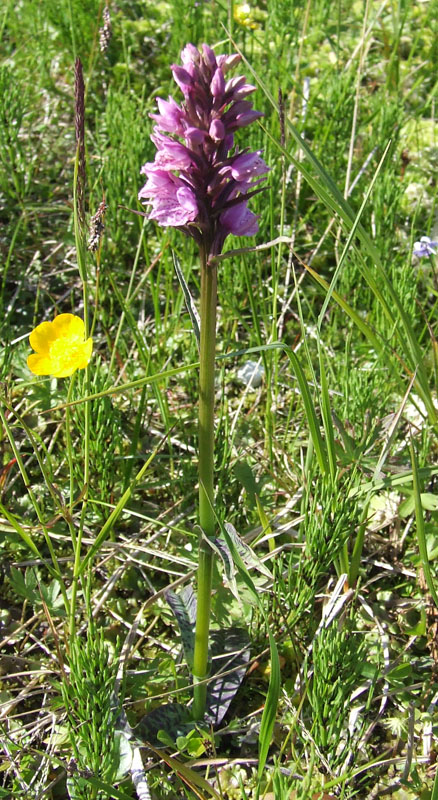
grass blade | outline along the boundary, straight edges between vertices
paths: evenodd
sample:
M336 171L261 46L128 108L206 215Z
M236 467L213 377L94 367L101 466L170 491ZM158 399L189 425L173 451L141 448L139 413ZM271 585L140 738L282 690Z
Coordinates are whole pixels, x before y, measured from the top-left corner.
M429 591L437 608L438 608L438 596L434 584L434 580L431 572L427 549L423 511L421 499L421 495L417 462L413 444L411 440L410 448L413 480L413 486L415 505L416 527L420 556L424 575Z

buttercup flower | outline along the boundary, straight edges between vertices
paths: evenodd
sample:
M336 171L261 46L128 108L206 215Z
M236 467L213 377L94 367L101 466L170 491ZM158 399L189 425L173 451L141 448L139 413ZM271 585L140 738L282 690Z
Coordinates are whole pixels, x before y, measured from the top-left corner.
M43 322L34 329L30 335L29 339L32 349L36 351L28 357L27 364L32 373L36 375L51 375L58 378L72 375L76 370L85 368L89 362L91 356L93 343L91 337L85 341L85 328L83 320L79 317L69 313L58 315L52 322Z
M157 124L151 137L157 149L154 162L145 164L140 171L147 176L147 182L139 193L139 198L152 206L148 216L163 226L178 227L204 247L208 255L216 255L221 252L226 237L230 232L237 236L254 235L258 229L257 216L248 209L248 200L269 169L258 152L249 152L248 148L239 151L234 145L234 132L262 116L246 98L255 91L255 87L246 83L245 77L226 78L227 72L241 59L237 54L216 56L211 48L204 44L201 52L189 43L181 53L182 66L176 64L171 67L174 79L184 95L184 102L179 106L171 96L168 101L157 98L158 114L150 114Z
M242 3L234 6L234 20L244 27L251 29L259 27L254 20L254 12L249 3Z
M420 240L415 242L413 246L413 254L418 257L423 257L437 254L436 253L436 249L438 248L438 241L433 241L427 236L423 236Z

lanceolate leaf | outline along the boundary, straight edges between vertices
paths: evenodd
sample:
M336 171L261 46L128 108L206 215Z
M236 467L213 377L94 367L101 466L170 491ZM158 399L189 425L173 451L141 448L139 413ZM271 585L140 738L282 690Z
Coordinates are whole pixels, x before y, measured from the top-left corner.
M320 425L316 413L309 387L297 355L293 351L288 349L287 353L290 360L299 385L311 436L315 451L321 471L325 474L329 470L327 450L320 431Z
M207 540L211 548L213 549L220 559L224 568L224 579L226 584L236 599L239 600L239 595L235 578L235 566L229 549L225 541L219 538L209 539L203 533L203 538Z
M198 350L200 346L200 317L193 299L184 277L178 258L174 250L172 250L172 255L174 268L183 291L187 309L191 319L193 329L197 342Z
M253 568L271 580L273 580L272 572L261 562L255 554L252 548L243 541L239 536L233 525L226 522L224 526L240 557L247 568Z
M207 707L205 719L215 727L221 722L227 711L232 700L239 688L246 671L246 666L250 657L250 640L246 630L239 628L230 628L211 631L210 640L212 659L212 676L218 676L209 682L207 690Z
M189 711L187 707L177 703L172 703L159 706L143 717L135 728L134 733L137 739L144 743L147 742L157 747L162 747L164 746L157 737L159 732L164 731L174 742L177 737L186 735L193 727Z
M196 609L196 597L191 586L186 586L177 594L170 590L166 594L166 598L176 618L181 635L185 659L190 669L192 669L195 637Z

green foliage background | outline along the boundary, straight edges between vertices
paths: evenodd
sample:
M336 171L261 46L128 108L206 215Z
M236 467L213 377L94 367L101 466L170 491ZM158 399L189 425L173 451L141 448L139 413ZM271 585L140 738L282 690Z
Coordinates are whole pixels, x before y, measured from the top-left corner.
M413 242L426 234L438 240L436 173L438 154L436 113L438 13L437 0L418 3L267 0L248 7L230 1L110 2L111 36L107 52L100 52L103 2L7 0L0 11L0 184L2 471L0 475L1 605L0 610L1 798L66 797L69 758L81 769L78 797L135 797L119 741L114 740L114 707L102 701L126 647L121 697L131 726L163 701L190 702L189 674L178 656L180 644L164 592L174 581L191 582L196 565L196 459L197 347L170 251L175 249L195 303L200 293L196 248L177 231L161 229L139 214L140 167L155 156L150 136L156 97L178 96L169 68L188 41L243 55L239 70L259 86L253 103L266 116L238 139L239 146L260 149L271 168L265 191L251 201L261 220L256 240L226 240L230 249L282 240L272 246L226 258L220 264L217 382L217 517L244 536L274 573L273 583L251 572L262 606L254 606L246 586L238 584L241 602L234 601L218 571L213 602L215 627L238 622L250 631L253 661L220 731L195 737L188 750L144 751L148 780L153 798L216 796L227 798L378 797L435 799L436 610L434 603L438 541L436 493L437 260L412 257ZM73 216L74 132L74 60L82 60L86 85L86 221L104 200L107 206L101 252L87 255L88 291L95 348L89 373L78 373L73 381L33 378L27 369L28 335L35 325L65 311L83 316L83 289L78 269ZM268 627L280 653L280 695L272 741L259 725L272 670L266 647ZM69 644L68 609L72 599L73 553L79 529L84 533L80 555L84 567L75 606L77 641ZM261 362L264 380L255 388L241 381L238 370L249 360ZM93 680L105 737L87 725L87 703L93 692ZM256 779L259 746L269 754L263 780ZM113 764L100 758L107 741ZM84 395L100 395L85 408Z

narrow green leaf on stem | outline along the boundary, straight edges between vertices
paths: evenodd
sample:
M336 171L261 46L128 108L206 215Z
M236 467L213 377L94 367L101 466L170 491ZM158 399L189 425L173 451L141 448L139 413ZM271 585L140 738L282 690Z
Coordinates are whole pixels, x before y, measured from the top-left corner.
M326 440L326 445L331 479L334 481L336 473L336 459L335 442L333 420L332 420L330 400L328 385L320 338L318 336L318 347L320 371L321 391L321 409Z
M288 349L287 353L290 360L298 382L304 404L306 415L315 452L320 468L323 474L327 473L329 469L327 450L321 435L319 423L315 410L313 402L305 376L297 356L293 351Z

